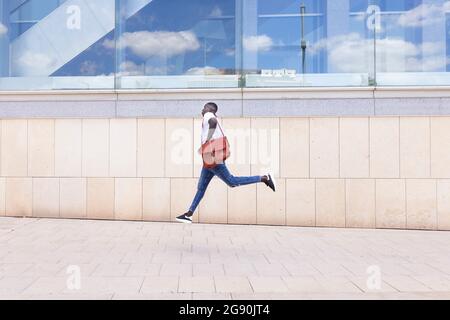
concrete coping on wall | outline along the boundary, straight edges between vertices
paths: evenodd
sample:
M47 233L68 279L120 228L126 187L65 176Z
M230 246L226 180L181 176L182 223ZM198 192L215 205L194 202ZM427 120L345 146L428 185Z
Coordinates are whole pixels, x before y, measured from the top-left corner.
M329 116L438 115L450 115L450 86L416 86L414 87L327 87L279 88L228 88L192 89L81 90L0 91L0 118L112 118L153 117L197 117L203 104L209 101L219 102L222 117L284 117Z
M362 96L367 97L406 97L450 97L450 86L411 86L383 87L380 86L376 87L330 87L266 88L210 88L176 89L128 89L96 90L41 90L19 91L0 91L0 100L6 101L10 98L14 98L19 97L24 100L28 100L30 96L36 98L46 96L52 97L59 96L77 96L78 100L82 94L85 99L91 100L107 96L111 99L116 99L110 96L116 96L119 99L127 99L131 97L139 99L144 96L147 98L182 99L197 99L219 94L223 98L236 99L236 95L241 95L241 98L258 99L268 97L275 99L282 99L286 97L299 98L358 98Z

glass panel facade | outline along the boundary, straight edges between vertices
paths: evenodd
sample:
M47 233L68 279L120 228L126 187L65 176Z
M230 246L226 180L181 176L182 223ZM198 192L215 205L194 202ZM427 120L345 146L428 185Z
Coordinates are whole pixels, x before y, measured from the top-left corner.
M153 0L132 15L121 15L118 22L117 55L117 83L119 88L157 88L238 87L239 61L236 61L236 2L220 0L191 0L187 2L183 0L167 0L163 1ZM122 11L127 12L136 0L120 1ZM114 42L107 42L107 47L114 49Z
M365 10L361 16L351 6L359 6L363 7L361 1L335 0L331 1L323 0L282 0L276 1L250 0L244 1L243 56L243 68L245 72L246 86L250 87L323 86L368 86L374 76L374 41L374 31L367 27Z
M0 90L195 88L369 86L450 85L450 0L168 0L0 0Z
M114 89L115 59L114 54L110 54L102 45L105 41L114 41L115 27L115 0L95 0L91 1L61 0L42 1L38 0L1 0L0 5L0 89L5 90L67 89Z
M450 43L449 28L447 21L450 10L450 1L440 0L399 0L393 1L379 0L373 2L380 12L380 26L377 31L376 46L376 58L377 84L382 85L450 85L450 74L448 73L450 64L449 55L447 49Z

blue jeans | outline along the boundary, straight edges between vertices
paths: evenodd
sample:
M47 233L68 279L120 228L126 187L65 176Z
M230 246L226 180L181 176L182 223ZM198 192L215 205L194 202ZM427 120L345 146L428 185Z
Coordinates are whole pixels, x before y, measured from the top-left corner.
M208 169L203 167L201 173L198 183L197 192L189 209L189 211L193 213L202 199L211 180L215 176L219 177L223 181L230 187L234 187L256 183L261 182L261 176L252 176L236 177L231 174L225 164L217 164L214 168Z

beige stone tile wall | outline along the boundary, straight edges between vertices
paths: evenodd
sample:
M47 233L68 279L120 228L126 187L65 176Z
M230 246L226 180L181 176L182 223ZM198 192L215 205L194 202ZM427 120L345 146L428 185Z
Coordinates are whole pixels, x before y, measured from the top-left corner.
M278 192L274 193L262 184L230 188L217 178L213 179L194 217L194 222L215 223L364 228L393 228L450 230L450 117L405 116L389 117L370 117L228 118L222 119L223 128L230 141L232 157L227 161L230 172L236 176L261 174L270 170L277 179ZM42 119L0 120L0 215L17 216L170 221L187 210L195 194L201 169L201 158L198 153L201 120L192 118L150 119L132 119Z
M26 177L28 174L28 161L27 157L28 153L28 127L27 120L2 120L1 131L1 175L7 177Z
M115 178L115 196L114 194L115 204L114 209L115 219L122 220L142 220L143 205L142 200L142 178Z
M346 227L359 228L375 228L375 180L371 179L346 179Z
M450 180L444 179L440 180L437 180L437 224L439 230L450 230Z
M222 121L224 131L232 148L230 156L227 162L227 165L230 171L237 175L250 175L251 171L251 123L251 119L247 118L227 118Z
M33 217L60 217L60 189L59 178L32 178L32 209Z
M203 166L203 162L201 156L198 152L198 150L201 145L201 137L202 119L193 119L193 134L192 147L193 171L193 177L200 177L202 166Z
M339 145L340 149L340 176L348 178L369 178L369 118L341 118L339 125L339 135L340 141Z
M341 179L316 179L316 226L329 227L345 227L346 218L345 209L345 180Z
M87 203L87 195L86 178L60 178L60 216L66 218L86 218L87 213L86 209Z
M263 184L257 184L257 224L276 225L286 225L286 206L285 179L278 179L277 184L277 192L274 192L268 188Z
M80 177L82 174L82 119L57 119L55 122L55 176L64 177Z
M279 118L251 118L251 155L250 159L251 169L251 175L261 175L271 171L274 176L279 176L280 170L279 171L280 147Z
M316 220L316 213L315 188L316 188L314 179L286 179L286 224L294 226L315 226Z
M49 177L54 176L55 144L55 120L38 120L29 120L28 125L28 175L33 177L38 176L47 176Z
M32 201L33 197L32 192L32 178L6 178L5 199L5 214L8 216L17 216L32 217Z
M376 181L376 227L381 228L406 228L406 181L402 179L380 179Z
M431 117L431 176L434 178L450 178L450 165L449 167L450 159L450 117Z
M0 179L0 216L4 216L6 212L6 178L2 177Z
M194 152L193 149L194 145L193 141L194 137L193 126L193 119L166 119L166 133L165 140L166 146L165 150L161 150L161 152L165 152L165 173L166 177L172 177L176 178L185 177L193 177L193 156Z
M339 178L339 118L310 118L310 177L321 178Z
M211 181L203 199L199 206L199 221L203 223L227 223L228 219L227 196L227 192L228 186L219 179L215 177Z
M171 221L170 212L170 197L171 193L170 186L170 178L143 178L143 219L147 221Z
M189 208L197 190L197 182L198 182L196 178L172 178L170 184L170 216L171 222L177 216L181 214L186 212ZM199 214L199 209L198 207L194 213L193 220L194 222L198 222Z
M115 183L114 178L87 178L87 217L90 219L114 219L115 189Z
M381 117L377 118L370 118L370 177L375 178L399 178L400 163L399 158L400 149L399 132L399 117Z
M288 178L305 178L309 177L310 159L310 137L309 118L282 118L280 121L280 162L281 177Z
M110 124L109 120L103 119L83 119L82 136L82 175L86 177L108 177L109 173L109 154Z
M228 223L235 224L257 224L257 191L256 185L247 185L236 188L228 188L227 192L228 194L227 198L228 200Z
M165 173L165 152L161 152L165 149L165 119L138 119L137 126L137 173L138 177L164 177Z
M409 229L436 229L437 225L437 214L436 209L437 205L436 200L436 181L431 179L408 179L406 181L407 227Z
M109 176L114 177L135 177L137 174L137 119L110 119L110 134L109 143L110 141L109 154Z
M427 117L402 117L400 120L400 176L403 178L430 178L430 158L431 154L430 149L430 119Z

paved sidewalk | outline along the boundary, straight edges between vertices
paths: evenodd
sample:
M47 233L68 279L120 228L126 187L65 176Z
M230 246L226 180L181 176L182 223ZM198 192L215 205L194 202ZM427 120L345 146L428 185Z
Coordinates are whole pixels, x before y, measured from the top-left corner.
M0 299L217 299L421 299L450 298L450 232L277 227L259 226L220 225L135 222L6 218L0 216Z

